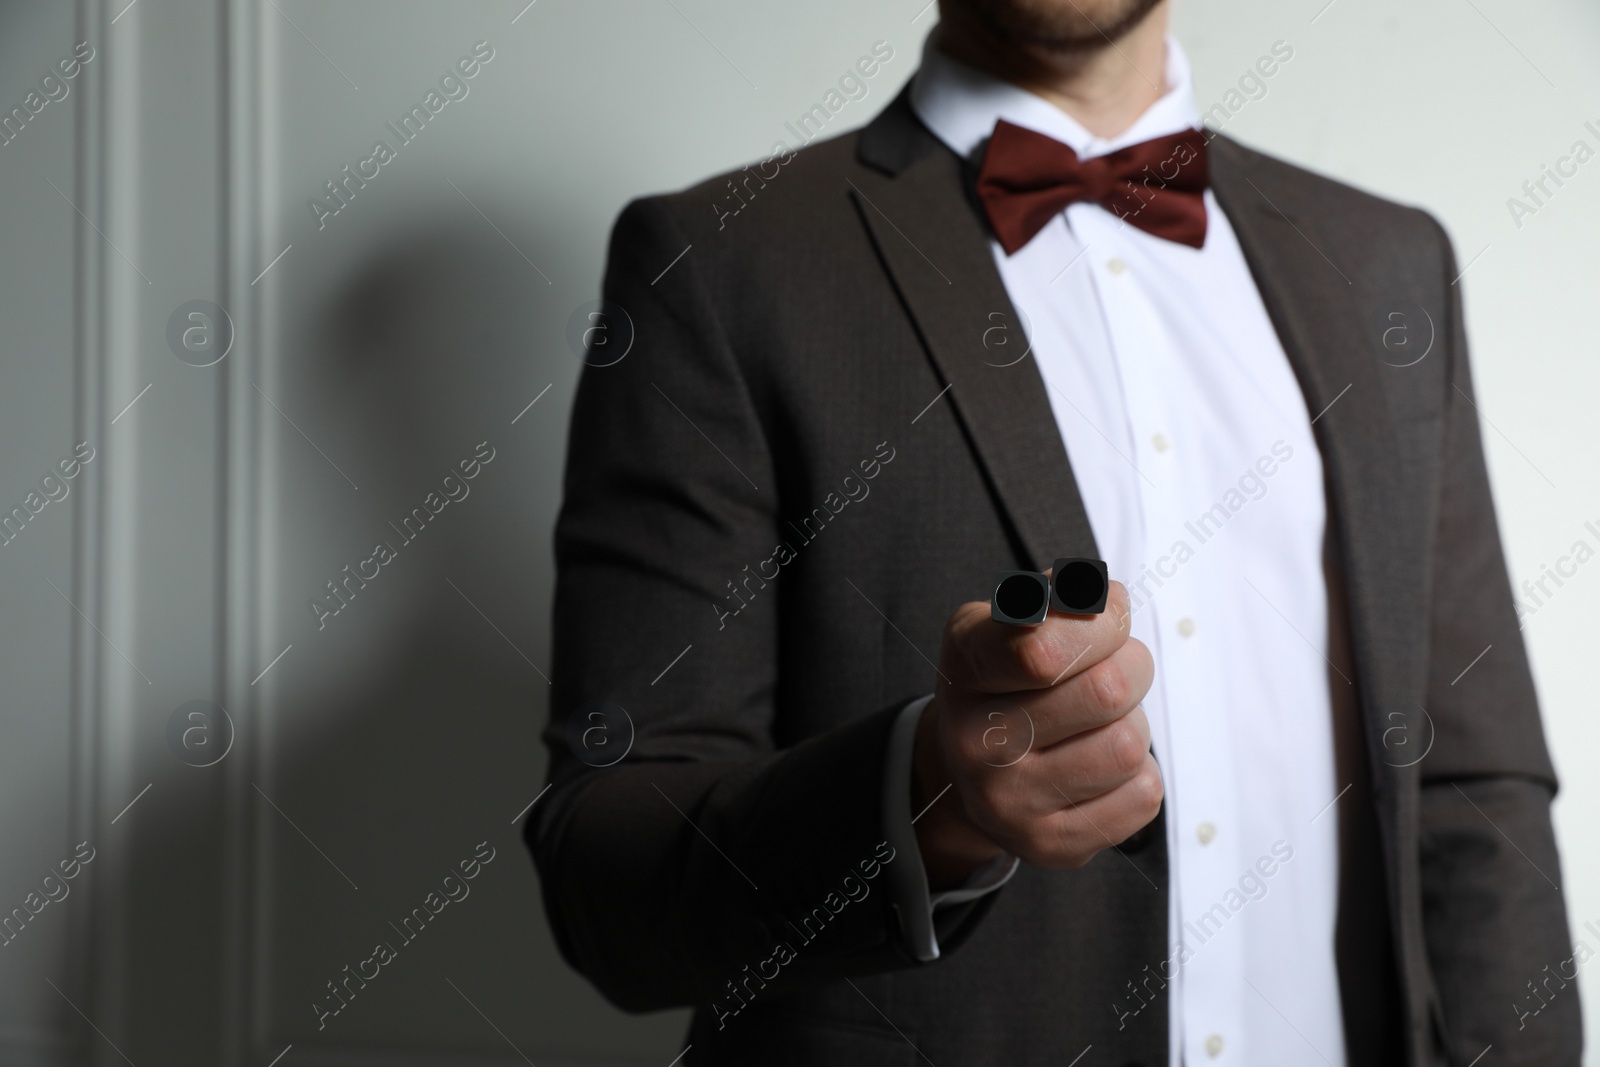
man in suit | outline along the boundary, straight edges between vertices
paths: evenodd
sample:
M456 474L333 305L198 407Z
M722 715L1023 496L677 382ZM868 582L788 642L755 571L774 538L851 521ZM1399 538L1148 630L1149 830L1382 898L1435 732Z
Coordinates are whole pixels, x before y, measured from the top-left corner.
M1451 247L1435 221L1204 132L1164 0L941 0L941 19L910 87L864 129L675 195L634 201L619 218L573 419L557 553L551 789L527 829L563 955L625 1010L695 1005L687 1064L1472 1064L1576 1064L1581 1042L1549 804L1556 788L1517 625L1485 474ZM1045 569L1059 556L1103 557L1115 578L1109 611L1015 629L988 618L989 581L1001 569Z

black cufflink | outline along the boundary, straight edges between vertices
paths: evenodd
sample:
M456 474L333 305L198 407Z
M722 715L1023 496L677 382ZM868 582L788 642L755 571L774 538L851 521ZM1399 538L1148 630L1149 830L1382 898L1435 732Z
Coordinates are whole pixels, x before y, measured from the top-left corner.
M1106 564L1101 560L1085 557L1068 557L1055 560L1051 577L1028 571L1005 571L997 575L991 597L991 619L1011 625L1035 625L1043 622L1051 608L1066 614L1099 614L1105 611L1109 588Z
M1072 614L1099 614L1105 611L1109 588L1107 567L1104 561L1087 557L1056 558L1052 569L1051 606L1062 612Z

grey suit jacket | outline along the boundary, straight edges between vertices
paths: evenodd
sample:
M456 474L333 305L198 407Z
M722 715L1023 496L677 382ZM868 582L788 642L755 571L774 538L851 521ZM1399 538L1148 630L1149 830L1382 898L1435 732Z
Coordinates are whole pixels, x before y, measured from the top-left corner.
M614 230L604 293L613 306L608 353L584 370L573 413L557 558L550 790L527 825L549 915L566 960L628 1011L696 1005L688 1064L1068 1064L1163 1064L1167 1061L1166 932L1167 855L1159 825L1077 871L1022 869L1000 893L939 915L943 959L920 965L905 951L888 885L880 797L886 740L895 711L930 688L944 620L1003 568L1044 568L1056 556L1098 554L1035 363L995 358L993 327L1017 321L990 255L969 168L917 122L903 95L864 129L677 194L630 203ZM1452 249L1430 215L1375 198L1218 137L1211 143L1213 179L1313 413L1326 474L1360 707L1341 896L1339 953L1351 1063L1468 1064L1492 1043L1494 1064L1577 1064L1581 1042L1577 990L1549 979L1571 955L1548 805L1556 788L1513 607L1482 456ZM1431 350L1404 368L1383 341L1395 311ZM588 721L608 729L624 760L579 759ZM1545 991L1533 1016L1529 982Z

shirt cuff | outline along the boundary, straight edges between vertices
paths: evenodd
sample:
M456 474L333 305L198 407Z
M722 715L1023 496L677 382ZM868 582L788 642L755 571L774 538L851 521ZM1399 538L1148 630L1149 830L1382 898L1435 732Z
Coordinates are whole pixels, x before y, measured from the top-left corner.
M958 886L931 894L915 834L910 804L912 765L917 725L926 706L932 698L932 693L911 702L900 712L892 728L887 754L884 778L883 819L886 835L899 861L891 869L892 905L898 914L905 948L919 961L930 962L941 957L933 917L937 909L964 903L996 891L1013 876L1019 863L1017 857L1002 854L974 872Z

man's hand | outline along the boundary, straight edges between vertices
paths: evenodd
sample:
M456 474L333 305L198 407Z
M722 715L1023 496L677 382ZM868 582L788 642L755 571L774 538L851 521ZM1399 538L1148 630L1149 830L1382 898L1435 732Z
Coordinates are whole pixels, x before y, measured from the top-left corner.
M1078 867L1151 822L1159 811L1164 789L1150 748L1150 728L1140 703L1152 683L1154 664L1147 646L1129 636L1129 603L1125 587L1112 581L1106 613L1095 616L1052 614L1034 628L993 622L987 602L965 603L950 616L943 639L936 689L918 724L912 775L913 812L923 811L914 828L931 888L952 886L1004 851L1043 868Z

